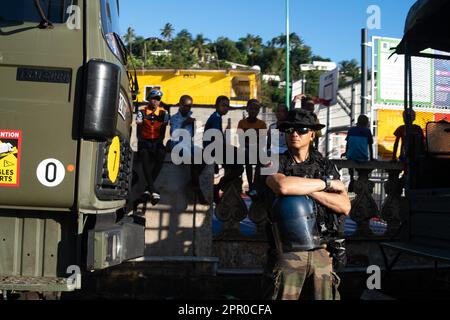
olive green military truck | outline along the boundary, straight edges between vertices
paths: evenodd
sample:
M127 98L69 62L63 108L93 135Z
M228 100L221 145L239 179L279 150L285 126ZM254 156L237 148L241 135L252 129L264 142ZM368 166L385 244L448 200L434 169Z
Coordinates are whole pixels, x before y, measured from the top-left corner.
M118 34L118 21L120 14L119 0L18 0L0 2L0 290L4 295L11 291L56 292L71 291L80 287L80 276L83 272L103 269L144 254L144 223L125 211L130 189L133 155L130 145L133 94L138 89L134 78L126 70L127 54Z

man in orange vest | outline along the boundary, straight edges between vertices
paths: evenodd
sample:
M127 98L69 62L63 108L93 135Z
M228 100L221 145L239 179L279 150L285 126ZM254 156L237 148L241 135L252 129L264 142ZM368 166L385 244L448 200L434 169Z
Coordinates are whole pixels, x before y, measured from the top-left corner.
M160 200L160 194L155 188L154 183L160 173L164 161L165 151L165 147L163 143L164 135L169 118L167 111L160 106L161 99L163 94L161 90L152 90L147 98L148 104L143 110L139 110L137 115L136 122L138 126L138 150L144 173L147 184L144 194L147 199L155 206Z

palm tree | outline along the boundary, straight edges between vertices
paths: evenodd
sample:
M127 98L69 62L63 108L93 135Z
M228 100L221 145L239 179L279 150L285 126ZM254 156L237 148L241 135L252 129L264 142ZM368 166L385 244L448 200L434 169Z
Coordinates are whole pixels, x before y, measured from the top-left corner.
M192 35L187 29L183 29L177 34L176 38L182 39L190 42L192 41Z
M290 42L291 50L301 47L303 44L303 42L299 36L294 32L290 34Z
M134 55L142 57L146 55L145 49L145 44L146 40L141 36L136 36L133 42L133 45Z
M256 36L251 34L247 34L247 36L239 39L239 41L237 45L241 52L242 52L248 57L247 61L250 65L254 65L254 63L257 58L257 56L261 54L262 48L262 39L260 36Z
M358 61L356 59L352 59L351 61L346 60L342 61L339 63L340 71L343 76L349 77L355 79L359 77L360 73L360 69L358 65Z
M281 34L281 35L274 38L267 44L272 47L278 47L282 48L285 47L286 43L286 36L285 34ZM294 32L295 33L290 33L290 44L291 50L292 50L299 47L303 45L303 42L299 36Z
M124 36L124 38L127 43L129 47L129 51L132 56L132 45L136 38L135 31L132 27L128 27L127 32Z
M285 46L286 42L286 36L282 34L281 35L273 38L268 44L269 46L274 47L281 47Z
M250 55L251 54L253 54L257 52L261 49L262 43L262 38L259 36L255 36L251 34L247 34L247 36L243 38L240 38L239 41L243 44L246 49L246 53Z
M173 35L174 29L171 23L166 23L162 29L161 30L161 35L164 39L169 40L171 40Z
M210 40L206 38L204 38L203 34L198 34L194 40L193 42L192 49L192 53L198 57L199 62L204 62L206 53L210 50L206 47L206 42L209 42Z

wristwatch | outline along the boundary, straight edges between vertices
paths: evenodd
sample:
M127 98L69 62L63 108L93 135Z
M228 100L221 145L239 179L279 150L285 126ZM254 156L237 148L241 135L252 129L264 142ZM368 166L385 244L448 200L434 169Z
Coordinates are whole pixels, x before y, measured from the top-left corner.
M329 177L325 176L320 179L324 181L326 186L325 187L323 190L323 192L328 192L330 189L332 181Z

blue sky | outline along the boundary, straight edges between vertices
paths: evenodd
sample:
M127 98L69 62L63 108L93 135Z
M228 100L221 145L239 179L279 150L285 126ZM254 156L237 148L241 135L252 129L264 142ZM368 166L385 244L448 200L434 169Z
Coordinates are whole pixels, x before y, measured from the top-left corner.
M129 25L133 27L137 34L145 37L160 36L160 30L166 22L170 22L174 27L176 33L183 29L187 29L194 35L201 33L207 38L214 40L221 36L225 36L237 40L249 33L261 36L265 42L285 32L285 0L166 0L162 1L142 0L121 0L121 29L124 34ZM318 0L311 1L301 0L290 0L290 6L291 32L295 32L312 48L314 53L331 59L336 62L353 59L360 60L360 29L365 27L368 16L366 12L369 5L378 5L381 10L381 29L369 31L369 36L375 35L379 36L402 37L405 18L410 7L414 4L415 0Z

